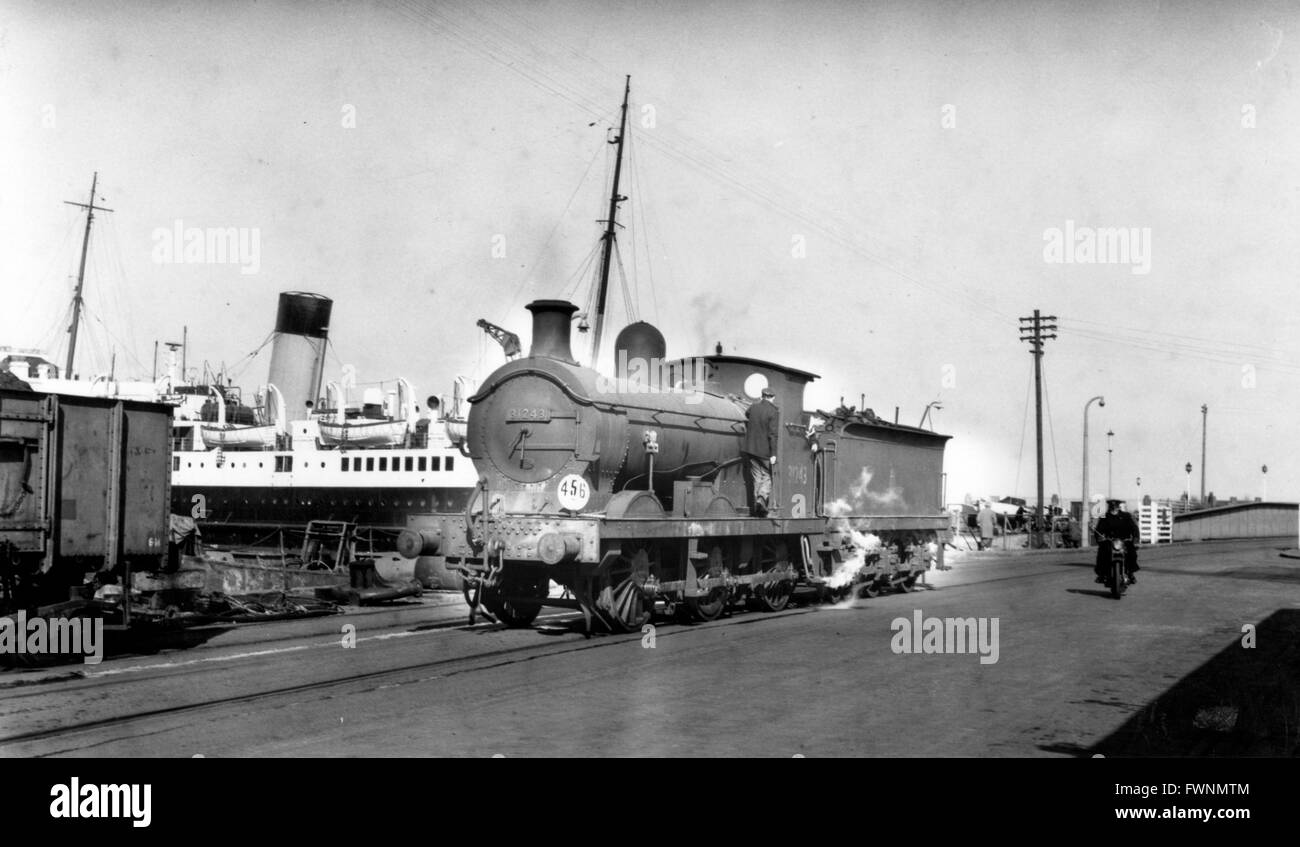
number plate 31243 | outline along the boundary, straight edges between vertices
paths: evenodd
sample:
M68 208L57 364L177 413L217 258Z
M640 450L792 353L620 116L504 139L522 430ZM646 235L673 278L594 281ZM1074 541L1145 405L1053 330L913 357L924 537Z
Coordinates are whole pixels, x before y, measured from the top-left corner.
M510 408L507 413L507 422L535 421L548 422L551 418L551 411L547 408Z

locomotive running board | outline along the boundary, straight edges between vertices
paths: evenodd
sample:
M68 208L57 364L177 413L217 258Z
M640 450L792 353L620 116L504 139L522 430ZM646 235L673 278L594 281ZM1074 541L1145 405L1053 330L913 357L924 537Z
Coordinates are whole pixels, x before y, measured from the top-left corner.
M602 521L600 527L601 538L610 540L625 539L632 540L674 538L707 538L760 535L769 536L800 535L819 535L827 530L825 518L770 518L766 519L736 518L675 519L671 518L626 518Z

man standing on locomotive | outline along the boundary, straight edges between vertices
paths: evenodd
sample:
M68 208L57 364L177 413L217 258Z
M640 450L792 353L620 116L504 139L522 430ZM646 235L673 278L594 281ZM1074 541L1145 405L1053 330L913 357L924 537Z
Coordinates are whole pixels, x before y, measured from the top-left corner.
M772 403L776 393L768 386L761 391L761 400L752 404L746 412L746 430L741 450L747 461L753 485L753 496L752 513L761 518L768 513L772 487L771 473L777 461L778 427L779 409Z
M1106 500L1107 509L1106 514L1098 520L1094 531L1099 540L1119 539L1125 542L1126 562L1130 583L1136 583L1136 571L1138 570L1136 546L1140 533L1136 522L1131 514L1120 509L1122 501L1115 499ZM1110 562L1109 545L1099 542L1095 570L1098 582L1104 583Z

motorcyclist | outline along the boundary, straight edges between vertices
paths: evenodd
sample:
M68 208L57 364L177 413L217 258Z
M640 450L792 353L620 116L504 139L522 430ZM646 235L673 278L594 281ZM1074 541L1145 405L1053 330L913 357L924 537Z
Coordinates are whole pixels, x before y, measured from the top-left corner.
M1118 539L1124 541L1126 554L1126 563L1130 584L1136 584L1136 573L1139 569L1137 562L1137 545L1140 535L1138 526L1132 515L1121 509L1122 501L1117 499L1107 499L1107 513L1097 521L1094 531L1099 543L1095 568L1098 583L1105 583L1110 565L1110 550L1108 544L1102 543L1111 539Z

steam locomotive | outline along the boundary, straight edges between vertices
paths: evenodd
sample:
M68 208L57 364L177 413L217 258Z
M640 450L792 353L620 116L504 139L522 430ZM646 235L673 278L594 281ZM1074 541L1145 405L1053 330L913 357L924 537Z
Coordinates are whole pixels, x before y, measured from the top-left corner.
M509 362L491 374L473 398L468 421L468 449L480 477L464 513L411 515L397 545L406 558L432 557L463 576L471 606L510 626L529 626L545 604L581 609L589 628L598 621L614 631L637 631L657 613L711 621L740 604L778 612L793 599L833 599L910 588L929 567L940 564L950 525L942 506L943 435L878 419L867 410L804 411L804 389L817 375L766 361L723 354L667 361L662 333L644 321L630 325L615 339L616 379L578 364L570 350L570 328L577 306L563 300L533 301L533 342L528 356ZM770 512L760 518L749 511L751 483L740 451L748 407L765 387L774 390L781 423ZM552 580L565 588L563 597L549 597Z

